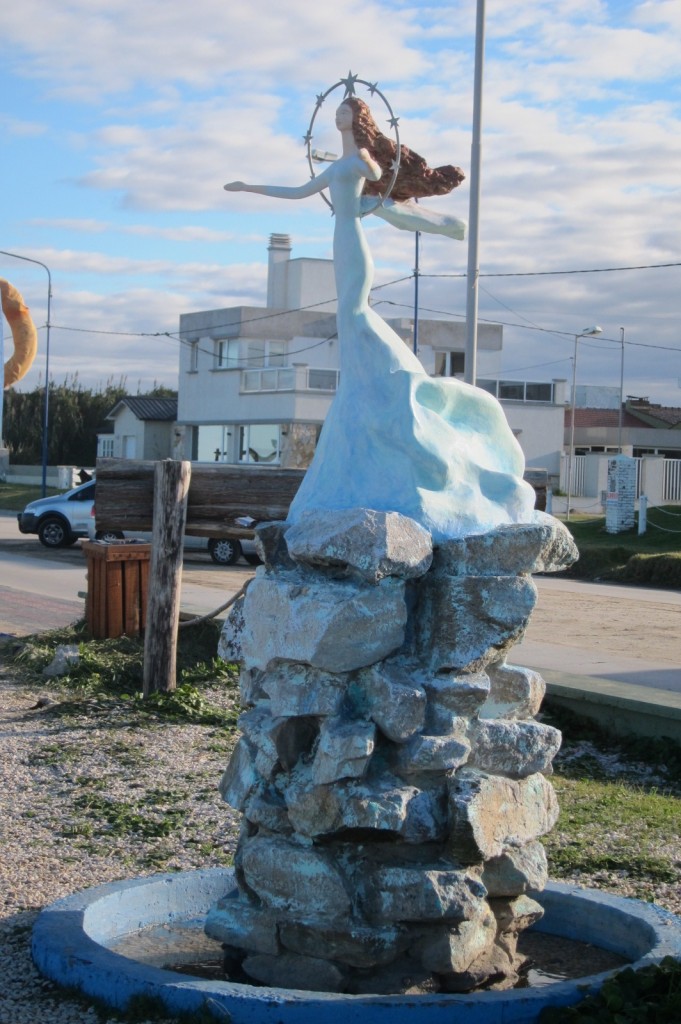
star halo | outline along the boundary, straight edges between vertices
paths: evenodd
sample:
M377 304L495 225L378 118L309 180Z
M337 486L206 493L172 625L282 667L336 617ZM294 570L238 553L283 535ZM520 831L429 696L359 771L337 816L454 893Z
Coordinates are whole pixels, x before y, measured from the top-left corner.
M323 93L317 95L314 109L304 139L308 163L312 179L316 176L313 164L312 150L313 130L316 118L327 98L335 91L340 88L344 89L343 99L356 95L356 85L363 86L372 97L377 95L383 102L389 114L388 124L394 133L396 148L396 156L391 165L392 175L385 192L377 198L375 205L361 213L362 218L380 207L388 199L396 181L400 164L399 118L395 116L392 107L383 92L378 88L378 84L360 78L349 71L346 77L340 79ZM322 191L321 197L333 213L333 205Z

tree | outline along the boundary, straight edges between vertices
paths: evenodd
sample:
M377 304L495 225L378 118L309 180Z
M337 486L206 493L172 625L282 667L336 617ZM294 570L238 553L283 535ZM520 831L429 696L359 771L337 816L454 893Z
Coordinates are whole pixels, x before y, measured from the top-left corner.
M127 393L124 377L117 384L110 379L96 390L83 387L76 374L68 377L59 386L50 380L49 394L48 465L60 464L86 466L94 465L97 452L97 432L102 429L106 416ZM39 383L31 392L10 390L5 393L2 436L9 451L11 461L16 464L40 465L42 461L42 443L44 404L44 387ZM173 397L177 393L156 383L146 394L155 397Z

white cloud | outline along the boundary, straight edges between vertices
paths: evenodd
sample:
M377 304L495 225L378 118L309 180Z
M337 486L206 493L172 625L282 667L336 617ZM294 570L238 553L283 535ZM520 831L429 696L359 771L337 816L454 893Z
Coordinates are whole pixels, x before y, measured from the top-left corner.
M221 191L227 179L295 183L308 177L302 141L317 95L350 69L380 83L399 117L403 140L435 163L470 165L474 4L461 0L420 5L402 0L340 0L332 7L296 0L284 5L259 0L227 10L215 0L167 1L92 0L26 0L0 10L0 49L5 67L0 117L9 141L0 176L8 211L5 248L42 260L54 273L54 323L100 330L174 331L181 311L264 301L267 236L274 230L292 234L295 255L329 256L332 222L318 197L296 205ZM681 5L676 1L488 0L480 254L483 274L638 265L679 261L681 134L679 95ZM595 275L482 278L480 315L523 326L505 328L506 367L547 366L543 373L569 375L571 332L598 320L612 341L585 346L581 369L609 380L616 365L620 325L627 328L627 379L633 389L675 396L681 354L635 348L634 341L681 346L677 315L680 268ZM55 330L55 366L73 360L85 370L147 365L153 380L159 363L172 375L176 358L131 341L93 339ZM367 224L381 283L412 273L414 238L378 223ZM424 274L460 274L466 267L466 245L424 237L421 256ZM463 315L466 287L459 277L422 278L422 304ZM22 268L22 288L45 320L42 274ZM469 183L433 204L468 218ZM335 148L335 130L320 119L314 126L321 148ZM383 290L380 297L410 304L411 282ZM0 274L17 276L18 266L1 264ZM21 101L9 103L14 80ZM564 335L537 332L532 324Z

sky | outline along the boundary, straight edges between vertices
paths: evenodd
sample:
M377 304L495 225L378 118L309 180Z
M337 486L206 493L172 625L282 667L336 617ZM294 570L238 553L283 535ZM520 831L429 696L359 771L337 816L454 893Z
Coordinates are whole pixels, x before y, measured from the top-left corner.
M468 177L450 196L427 201L431 208L469 218L476 0L334 0L333 4L272 0L192 0L10 0L0 6L0 250L0 273L23 293L39 329L39 354L20 388L28 391L44 380L48 277L43 263L52 277L49 373L58 384L68 376L93 389L122 382L131 395L160 384L177 387L180 313L240 305L265 305L267 246L271 232L290 234L294 257L331 258L332 219L319 195L294 203L223 191L226 180L298 185L310 177L303 140L319 96L351 73L378 85L399 120L400 139L435 165L454 162ZM578 341L577 382L619 387L623 367L625 393L681 407L681 0L487 0L482 116L479 319L504 324L503 379L544 381L572 377L576 335L598 324L602 334ZM420 248L420 315L465 320L467 243L423 235ZM370 216L364 222L376 265L376 309L385 316L410 316L413 308L414 237ZM343 88L333 92L314 123L314 146L339 151L332 115ZM389 132L387 107L358 87ZM12 351L5 324L5 359Z

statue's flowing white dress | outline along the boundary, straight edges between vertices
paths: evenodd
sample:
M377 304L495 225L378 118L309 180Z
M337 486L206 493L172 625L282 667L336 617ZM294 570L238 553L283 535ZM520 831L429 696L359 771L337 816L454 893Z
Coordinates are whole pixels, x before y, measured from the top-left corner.
M334 262L338 301L337 321L340 352L340 385L325 422L315 456L289 512L289 521L297 522L305 513L320 509L364 508L399 512L421 523L436 541L483 532L503 524L533 521L534 491L523 479L524 457L498 402L488 393L454 379L431 378L401 338L369 307L368 299L373 277L373 263L360 221L360 197L366 165L355 154L336 161L327 172L335 215Z

